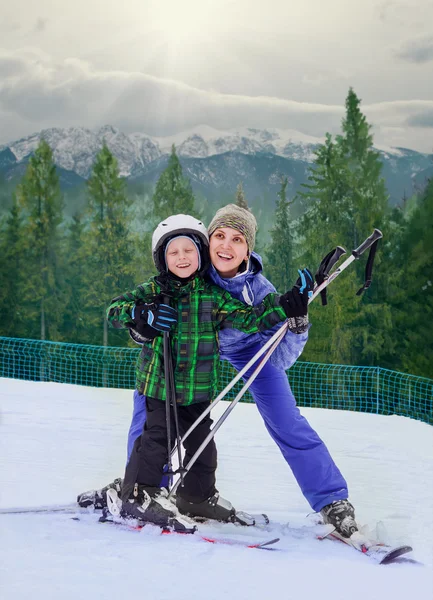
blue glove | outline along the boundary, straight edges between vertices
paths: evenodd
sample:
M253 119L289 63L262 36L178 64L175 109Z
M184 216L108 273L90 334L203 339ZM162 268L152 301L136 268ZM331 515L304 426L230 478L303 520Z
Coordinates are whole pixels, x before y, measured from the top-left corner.
M156 302L148 304L143 304L137 305L132 309L131 316L135 324L134 329L141 335L147 338L153 339L159 332L168 332L173 325L177 320L177 310L166 304Z
M313 293L314 287L314 281L311 272L306 268L298 271L299 277L294 287L285 294L280 297L280 303L288 319L288 328L292 333L299 334L306 332L309 326L308 313L308 302Z
M295 286L289 291L280 297L280 303L288 318L305 317L308 315L308 299L312 296L314 287L314 280L310 270L306 268L298 271L300 276L296 282Z

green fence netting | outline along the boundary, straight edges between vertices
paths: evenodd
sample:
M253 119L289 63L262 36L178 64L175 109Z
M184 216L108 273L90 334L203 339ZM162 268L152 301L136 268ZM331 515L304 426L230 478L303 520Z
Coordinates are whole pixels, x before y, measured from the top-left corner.
M375 367L320 364L299 361L287 372L290 384L300 406L350 410L388 415L393 414L407 416L433 425L433 380ZM39 381L48 381L98 387L134 389L134 365L139 352L139 348L107 347L51 342L36 340L0 337L0 377ZM229 383L236 373L227 362L222 360L220 378L221 390ZM233 398L242 386L239 382L228 395L228 399ZM244 400L252 401L251 396L247 393Z

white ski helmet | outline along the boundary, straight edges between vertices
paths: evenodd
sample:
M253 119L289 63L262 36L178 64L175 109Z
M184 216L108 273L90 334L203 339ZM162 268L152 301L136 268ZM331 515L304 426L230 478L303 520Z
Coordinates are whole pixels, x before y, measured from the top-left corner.
M209 238L207 229L201 221L189 215L181 214L173 215L158 224L152 235L152 254L155 265L157 269L160 273L166 271L165 250L166 242L173 237L184 235L191 236L193 240L196 244L200 253L200 265L199 272L200 274L206 270L209 264Z

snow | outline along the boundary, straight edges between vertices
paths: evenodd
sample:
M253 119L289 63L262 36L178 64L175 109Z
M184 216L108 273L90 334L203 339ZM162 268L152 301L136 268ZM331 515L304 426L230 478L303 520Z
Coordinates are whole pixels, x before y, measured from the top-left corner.
M243 127L221 131L206 125L199 125L187 131L181 132L171 136L153 138L163 153L169 153L174 142L180 156L191 157L207 157L230 151L234 151L246 154L252 154L260 152L266 152L291 158L302 159L312 162L314 158L314 149L318 144L323 143L324 139L311 136L298 131L273 128L265 129L258 129Z
M128 135L109 125L107 125L96 130L79 127L61 128L50 128L21 139L1 148L9 147L19 162L36 150L41 138L45 139L53 150L54 159L57 165L65 169L74 171L83 178L87 178L90 174L96 155L101 149L104 141L118 160L120 176L129 176L132 172L142 169L144 165L157 159L161 156L161 152L157 144L144 134L134 134Z
M398 148L383 144L379 144L375 143L375 148L384 154L387 159L391 156L401 157L405 155L404 154L402 150Z
M139 533L95 523L95 514L84 515L83 521L74 521L69 514L44 514L0 515L0 597L4 600L69 600L143 597L151 600L294 599L298 598L327 600L376 598L431 600L433 581L433 427L407 418L318 409L301 409L320 434L348 480L358 521L380 531L385 541L410 543L416 548L412 556L424 565L408 563L379 566L342 544L314 540L306 516L310 511L289 470L266 431L254 405L238 405L216 436L219 453L218 484L221 493L240 509L255 512L265 511L276 523L290 523L291 530L274 529L281 537L280 553L204 543L194 537L160 536L154 528L146 528ZM71 503L78 492L104 484L121 475L124 467L126 439L132 405L132 391L80 387L69 385L0 379L0 430L1 476L0 507ZM259 535L244 527L240 534L247 539ZM222 401L212 413L215 419L225 407Z

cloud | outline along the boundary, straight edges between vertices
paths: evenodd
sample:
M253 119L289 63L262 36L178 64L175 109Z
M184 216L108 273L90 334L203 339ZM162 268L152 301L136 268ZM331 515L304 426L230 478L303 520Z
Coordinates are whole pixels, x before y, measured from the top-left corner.
M412 63L423 64L433 60L433 36L427 36L410 42L402 49L397 54L398 57Z
M432 110L428 110L424 112L419 113L412 116L407 119L407 124L412 127L423 127L433 128L433 108Z
M34 29L37 32L41 32L45 31L47 25L49 21L47 18L45 18L39 17L36 22Z
M429 31L428 23L432 13L432 7L431 0L416 0L416 7L413 0L385 0L377 5L378 17L382 24L391 28L396 34L396 28L400 29L403 34L409 31L419 32L425 29Z
M44 55L27 50L26 53L0 55L0 71L6 74L0 81L0 107L25 119L39 127L54 124L65 126L76 124L95 127L109 122L127 132L142 131L155 135L169 135L201 123L206 123L217 128L228 128L237 126L280 127L298 129L312 134L325 120L329 127L338 127L343 111L343 106L299 102L264 96L231 95L199 89L177 81L157 77L137 72L94 70L86 62L76 59L69 59L56 63Z
M0 78L16 78L21 76L28 70L24 61L18 57L10 56L5 56L0 59Z
M0 110L8 115L7 128L2 129L0 143L12 141L23 134L23 123L27 123L27 134L46 128L78 126L96 128L108 123L127 133L138 131L157 136L171 135L205 123L217 129L244 127L292 129L322 138L326 132L335 133L340 130L344 109L343 105L293 101L269 96L235 95L200 89L174 80L160 78L139 72L94 69L85 61L72 58L57 62L38 50L28 48L18 53L0 53ZM361 105L362 109L381 136L382 144L387 142L385 132L399 127L404 132L409 131L408 121L419 115L433 111L433 101L409 100ZM422 139L421 123L412 138L420 149L427 146ZM414 147L409 136L403 146ZM17 137L12 133L16 123Z

